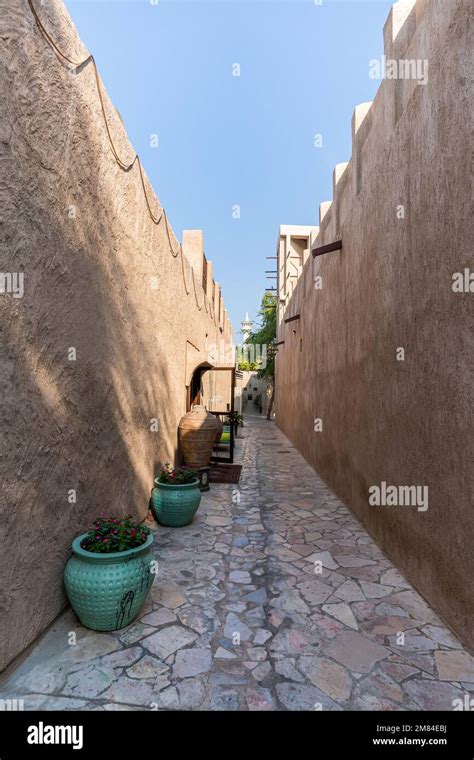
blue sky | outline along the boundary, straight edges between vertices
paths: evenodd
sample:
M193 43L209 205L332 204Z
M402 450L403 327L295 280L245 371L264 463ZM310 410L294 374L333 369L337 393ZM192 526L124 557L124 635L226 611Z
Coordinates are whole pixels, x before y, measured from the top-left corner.
M332 167L350 157L352 110L357 103L372 99L379 83L369 78L369 60L383 54L383 25L392 4L384 0L324 0L321 6L310 0L220 0L208 1L159 0L155 5L148 0L65 0L85 45L94 55L107 91L121 114L131 140L138 153L178 237L186 227L204 229L206 257L214 262L214 277L222 286L226 305L239 342L240 322L246 310L255 318L266 284L264 271L275 264L264 257L274 255L279 224L317 224L319 203L332 197ZM322 134L323 148L314 148L314 134ZM159 148L150 147L153 134L158 135ZM233 218L233 206L240 205L240 219ZM240 77L232 76L235 63L240 65Z

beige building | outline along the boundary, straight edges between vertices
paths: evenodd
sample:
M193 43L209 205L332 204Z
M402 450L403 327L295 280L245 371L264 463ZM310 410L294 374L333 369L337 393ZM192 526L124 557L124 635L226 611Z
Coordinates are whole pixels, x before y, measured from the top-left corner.
M266 414L270 397L268 380L258 377L258 372L254 370L242 369L239 365L239 361L251 364L266 360L267 347L254 346L246 343L252 331L254 322L250 320L247 312L245 318L241 323L241 345L236 347L236 361L238 368L236 373L235 394L235 410L242 414L246 412L252 414L259 413Z
M445 2L404 0L394 4L383 30L386 61L422 63L426 77L400 76L383 78L373 102L356 105L352 121L352 154L348 162L336 165L333 176L333 199L320 205L319 231L307 228L297 246L291 241L303 228L281 227L278 246L279 346L276 362L277 423L328 484L345 501L392 560L468 646L474 646L474 600L472 590L474 525L472 467L474 456L472 429L472 292L452 286L468 265L472 241L470 229L471 179L466 147L470 142L470 92L467 73L472 67L468 27L472 6L467 0ZM379 496L392 485L390 502Z
M318 233L318 227L298 225L280 225L276 248L278 311L277 326L282 321L287 310L288 305L295 291L296 285L310 254L312 244Z
M2 510L0 621L0 671L44 630L65 605L62 576L73 537L86 530L99 512L132 514L145 519L154 476L164 463L178 461L177 424L203 388L204 403L227 404L230 399L230 371L215 372L212 368L233 366L232 330L220 287L205 256L202 231L185 230L181 247L144 172L142 186L139 164L125 171L115 159L105 125L91 61L71 76L71 67L58 60L39 31L25 1L7 3L0 20L2 63L0 110L2 153L0 181L8 201L2 213L2 248L7 271L24 274L24 293L21 299L5 292L0 299L2 334L0 371L3 413L1 450ZM84 61L88 55L62 2L52 0L41 6L41 16L53 37L72 60ZM136 156L122 123L101 84L109 129L118 156L127 167Z
M236 374L235 401L235 409L242 414L249 413L259 413L261 403L262 409L262 413L266 413L266 401L267 395L266 393L267 383L263 380L259 378L257 372L246 370L238 370Z

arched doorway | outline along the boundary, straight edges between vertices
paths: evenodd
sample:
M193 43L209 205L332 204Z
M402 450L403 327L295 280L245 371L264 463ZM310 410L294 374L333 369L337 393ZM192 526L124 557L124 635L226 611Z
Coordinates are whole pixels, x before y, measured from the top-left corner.
M195 405L201 404L202 400L202 378L204 373L213 366L208 363L202 363L195 368L191 377L187 390L186 412L190 412L192 408Z

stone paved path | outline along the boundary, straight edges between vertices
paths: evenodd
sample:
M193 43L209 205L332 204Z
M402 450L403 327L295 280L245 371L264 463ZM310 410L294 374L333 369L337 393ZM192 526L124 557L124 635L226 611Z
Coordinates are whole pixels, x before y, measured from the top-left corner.
M453 700L474 697L474 661L431 609L395 569L344 505L333 495L272 422L250 416L236 455L244 465L240 486L216 485L204 497L193 525L179 529L156 528L155 547L160 571L138 622L114 634L99 634L82 628L71 611L63 614L0 688L0 697L24 698L25 709L141 710L145 709L280 710L453 710Z

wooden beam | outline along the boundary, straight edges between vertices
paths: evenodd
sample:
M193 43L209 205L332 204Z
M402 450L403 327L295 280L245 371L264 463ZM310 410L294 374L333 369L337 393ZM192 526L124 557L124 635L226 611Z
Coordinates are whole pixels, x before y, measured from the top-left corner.
M300 315L298 314L291 317L284 319L284 322L287 323L300 319Z
M332 243L314 248L312 249L312 253L313 257L315 257L330 252L342 249L342 240L339 240Z

